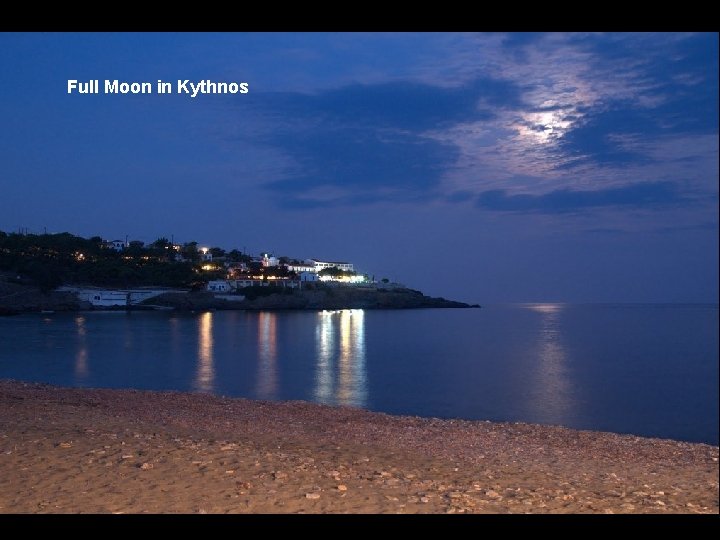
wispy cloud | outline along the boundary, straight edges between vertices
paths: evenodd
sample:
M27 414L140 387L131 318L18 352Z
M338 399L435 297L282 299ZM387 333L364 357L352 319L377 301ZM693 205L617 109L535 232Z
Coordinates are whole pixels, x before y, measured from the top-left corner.
M293 163L285 177L268 183L266 188L277 194L282 206L304 208L328 205L355 205L387 200L403 202L428 200L440 196L439 187L444 173L456 163L460 152L457 146L428 136L430 130L441 130L468 119L491 120L501 109L520 106L520 90L514 85L503 80L479 79L465 86L450 88L410 82L396 82L373 85L352 85L312 94L290 93L268 93L257 104L258 110L272 125L259 139L281 150Z
M647 208L649 206L660 207L677 204L685 201L684 197L680 194L677 185L667 182L646 182L625 187L585 191L562 189L539 195L529 195L525 194L509 195L505 190L496 190L484 192L479 195L476 202L477 206L484 209L501 211L554 213L573 212L589 208L630 206Z
M265 183L265 187L282 206L299 208L369 204L382 201L462 203L476 199L484 209L500 211L505 208L566 212L568 208L622 207L626 199L650 208L659 201L680 203L702 193L717 193L716 182L709 182L717 168L718 98L718 38L716 34L517 34L432 36L443 55L419 52L413 66L411 53L400 78L384 69L398 64L394 58L385 65L381 56L368 84L349 83L347 73L334 88L325 79L323 86L305 91L257 94L253 103L260 127L255 140L276 150L285 160L284 172Z

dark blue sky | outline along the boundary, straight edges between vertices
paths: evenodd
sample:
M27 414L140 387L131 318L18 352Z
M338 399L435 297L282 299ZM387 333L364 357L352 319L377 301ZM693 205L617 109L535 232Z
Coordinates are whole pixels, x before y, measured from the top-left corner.
M0 229L62 232L151 241L161 236L257 252L353 261L360 270L397 280L431 294L480 303L511 301L630 302L718 302L718 34L305 34L162 34L0 34ZM67 79L154 82L180 79L249 82L250 92L244 95L68 95Z

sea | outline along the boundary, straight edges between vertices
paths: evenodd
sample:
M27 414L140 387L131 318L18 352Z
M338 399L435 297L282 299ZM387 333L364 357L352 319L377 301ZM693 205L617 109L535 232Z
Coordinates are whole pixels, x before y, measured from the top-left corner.
M434 309L400 310L151 312L133 311L28 314L0 318L0 378L79 387L188 391L272 401L293 400L357 407L394 414L460 419L534 423L718 444L718 304L571 304L547 303L488 305L480 309Z

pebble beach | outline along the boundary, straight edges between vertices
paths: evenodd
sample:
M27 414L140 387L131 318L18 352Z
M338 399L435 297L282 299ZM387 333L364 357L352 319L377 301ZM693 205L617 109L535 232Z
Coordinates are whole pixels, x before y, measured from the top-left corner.
M636 513L718 513L718 446L537 425L394 416L346 407L333 407L303 402L265 402L192 393L68 388L4 380L0 382L0 513Z

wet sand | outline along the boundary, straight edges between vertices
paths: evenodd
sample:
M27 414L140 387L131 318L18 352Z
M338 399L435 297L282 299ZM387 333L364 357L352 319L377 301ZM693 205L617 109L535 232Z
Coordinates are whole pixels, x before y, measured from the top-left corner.
M591 513L718 513L718 446L526 424L512 424L393 416L356 409L297 402L274 403L195 394L64 388L0 380L0 513Z

